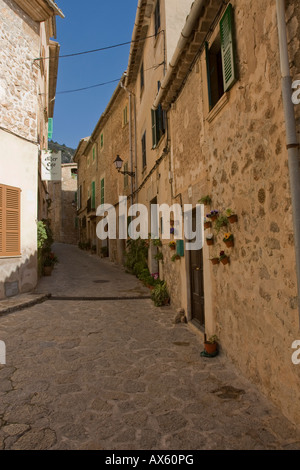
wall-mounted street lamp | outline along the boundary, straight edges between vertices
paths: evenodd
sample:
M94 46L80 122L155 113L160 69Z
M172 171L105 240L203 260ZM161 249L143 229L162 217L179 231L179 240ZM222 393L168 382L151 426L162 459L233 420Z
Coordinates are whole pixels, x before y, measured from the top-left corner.
M130 177L134 177L135 176L135 172L125 171L121 171L122 165L123 165L123 161L118 154L117 157L115 161L114 162L115 166L119 173L130 176Z

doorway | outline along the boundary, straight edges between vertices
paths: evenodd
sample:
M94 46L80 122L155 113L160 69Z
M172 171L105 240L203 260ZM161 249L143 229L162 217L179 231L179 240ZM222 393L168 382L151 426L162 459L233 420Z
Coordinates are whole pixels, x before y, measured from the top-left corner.
M190 278L191 312L192 322L197 326L204 330L205 326L205 319L204 296L204 283L203 276L204 278L203 267L203 249L198 250L190 250ZM196 222L196 214L193 210L193 230L195 230Z

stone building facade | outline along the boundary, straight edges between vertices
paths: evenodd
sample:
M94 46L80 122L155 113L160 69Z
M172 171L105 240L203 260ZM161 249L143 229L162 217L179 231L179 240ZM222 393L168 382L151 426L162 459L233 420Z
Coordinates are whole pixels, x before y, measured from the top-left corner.
M48 182L48 217L50 221L54 240L56 242L78 245L78 228L77 205L76 199L77 197L77 164L73 163L61 164L61 181Z
M193 2L179 2L139 0L127 70L122 86L131 102L129 141L118 144L120 137L115 128L111 138L110 157L102 160L101 173L105 175L105 202L116 205L118 196L123 194L121 181L112 164L116 155L128 155L134 175L128 196L130 201L144 204L149 210L152 203L183 206L187 204L195 227L200 224L204 243L201 249L188 251L184 234L179 234L180 257L173 263L169 240L162 240L163 262L154 263L152 243L149 250L149 269L167 282L172 307L184 309L189 324L204 337L217 334L221 351L229 357L245 375L295 423L300 423L299 390L299 366L292 362L293 342L299 338L299 320L294 229L280 66L280 53L276 4L270 0L265 2L240 0L197 0ZM296 0L285 0L285 9L291 76L299 79L299 11ZM79 143L78 154L80 181L91 178L85 165L95 143L109 122L101 118L94 132L95 139ZM228 225L217 227L215 220L209 229L204 230L202 218L197 217L196 207L204 196L210 196L210 204L204 206L205 216L215 209ZM121 241L108 241L111 260L121 262ZM124 103L115 99L112 116L120 116ZM229 222L225 211L230 208L237 216L237 221ZM221 251L229 257L229 263L225 265L219 260ZM234 237L233 247L227 247L224 240L230 235ZM298 137L300 106L295 111ZM213 238L213 245L208 245L206 238L209 233ZM159 219L159 236L162 237L162 225ZM217 258L218 264L212 264L212 258Z
M291 361L293 342L299 338L299 321L294 236L285 124L281 86L280 62L276 7L275 2L232 0L228 5L214 1L215 11L209 10L213 2L206 2L206 7L195 14L192 7L188 21L193 19L193 31L177 58L177 64L162 85L162 90L154 105L161 104L168 113L171 139L171 163L173 194L179 194L182 204L196 205L203 196L210 195L212 204L205 206L206 213L216 209L222 216L229 207L238 215L238 221L216 230L215 222L204 232L213 234L214 245L208 246L205 239L203 249L195 253L186 251L185 256L173 266L165 261L164 270L174 306L185 308L190 322L196 324L209 336L217 333L222 349L246 375L296 423L300 423L299 392L300 388L299 367ZM218 89L218 76L211 71L216 63L222 78L225 73L221 62L217 62L221 47L224 21L230 13L235 78L228 90ZM295 2L289 1L286 5L286 18L292 77L299 73L299 25L300 15ZM230 263L213 265L211 259L219 256L222 250L230 257ZM223 240L228 232L234 236L234 247L227 248Z
M48 137L48 119L53 116L53 99L55 95L56 79L58 61L56 57L58 45L55 41L50 41L50 37L55 36L55 17L63 14L52 0L33 0L30 4L25 0L0 0L0 38L1 42L0 59L1 64L0 79L0 248L0 299L20 293L29 291L35 287L37 280L37 236L38 202L41 215L46 207L45 197L47 188L40 180L40 150L47 147ZM52 60L44 60L51 55Z
M97 208L102 204L110 204L114 206L117 214L118 210L119 195L129 196L132 191L130 179L117 171L114 162L118 154L123 159L125 169L131 170L130 144L133 140L133 130L129 122L130 107L128 94L123 85L125 79L122 78L105 110L101 116L91 136L81 140L74 156L74 160L78 165L78 193L77 197L79 226L79 240L82 246L91 249L99 255L109 256L111 260L122 263L125 246L125 241L110 239L100 240L96 233L97 224L101 220L97 215Z

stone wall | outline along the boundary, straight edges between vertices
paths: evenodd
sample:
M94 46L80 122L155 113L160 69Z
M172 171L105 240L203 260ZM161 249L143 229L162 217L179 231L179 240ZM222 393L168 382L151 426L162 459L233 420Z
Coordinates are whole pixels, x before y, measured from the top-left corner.
M53 232L54 240L61 243L76 244L78 243L78 230L76 221L77 217L75 198L75 193L77 190L77 175L72 174L71 170L77 170L77 164L62 164L62 177L61 182L49 182L48 189L51 201L49 212L49 217L51 221L51 225Z
M37 82L39 67L33 60L39 56L39 24L33 21L11 0L0 0L0 11L1 15L0 30L0 40L1 44L0 55L0 122L3 127L17 134L30 140L37 140Z
M212 209L223 211L230 206L238 215L238 222L228 228L235 236L235 246L227 250L223 242L224 230L220 232L213 247L204 246L205 311L208 334L217 333L223 350L260 389L278 405L289 418L296 422L300 420L299 393L300 388L299 369L291 362L292 342L299 337L293 229L283 109L282 105L276 7L270 0L263 2L234 1L239 79L227 95L228 100L214 117L209 115L205 55L200 55L170 113L175 192L182 194L184 202L188 202L189 188L198 198L207 194L212 197ZM291 60L294 73L299 72L299 19L296 15L295 2L289 2L287 13ZM230 265L213 267L208 259L224 249L230 256ZM187 310L190 308L181 292L173 291L173 302ZM166 269L165 275L170 285L176 284L175 270L170 275ZM193 196L193 205L198 199ZM178 273L177 282L182 281Z

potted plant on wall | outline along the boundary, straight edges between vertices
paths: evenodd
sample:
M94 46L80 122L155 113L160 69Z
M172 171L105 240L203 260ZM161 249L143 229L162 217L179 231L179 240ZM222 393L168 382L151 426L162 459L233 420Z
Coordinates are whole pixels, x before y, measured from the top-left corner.
M58 263L58 259L54 253L52 252L47 252L45 256L43 262L43 271L45 276L50 276L51 274L55 264Z
M205 216L204 221L204 229L206 229L211 228L212 224L210 220L208 220Z
M198 202L198 203L203 204L207 206L211 205L212 201L211 197L209 195L205 196L201 197L201 198Z
M218 217L219 213L220 212L216 210L212 210L210 213L206 214L206 218L210 219L211 221L215 221Z
M208 234L207 236L206 234L206 239L207 245L213 245L214 243L214 239L213 234Z
M169 248L170 246L171 250L175 250L176 248L176 242L174 241L170 241L169 244Z
M234 237L232 233L225 233L223 240L223 241L226 245L228 247L233 247L234 245Z
M237 214L236 214L231 210L233 209L227 208L225 212L229 222L232 224L237 222L238 218Z
M228 220L227 216L223 215L219 215L215 223L215 229L217 233L219 233L222 227L227 227L228 225Z
M220 263L220 259L219 257L215 257L210 259L212 264L215 265L219 264Z
M229 263L229 259L228 255L226 255L224 251L222 251L220 252L220 256L219 258L223 265L225 265Z

